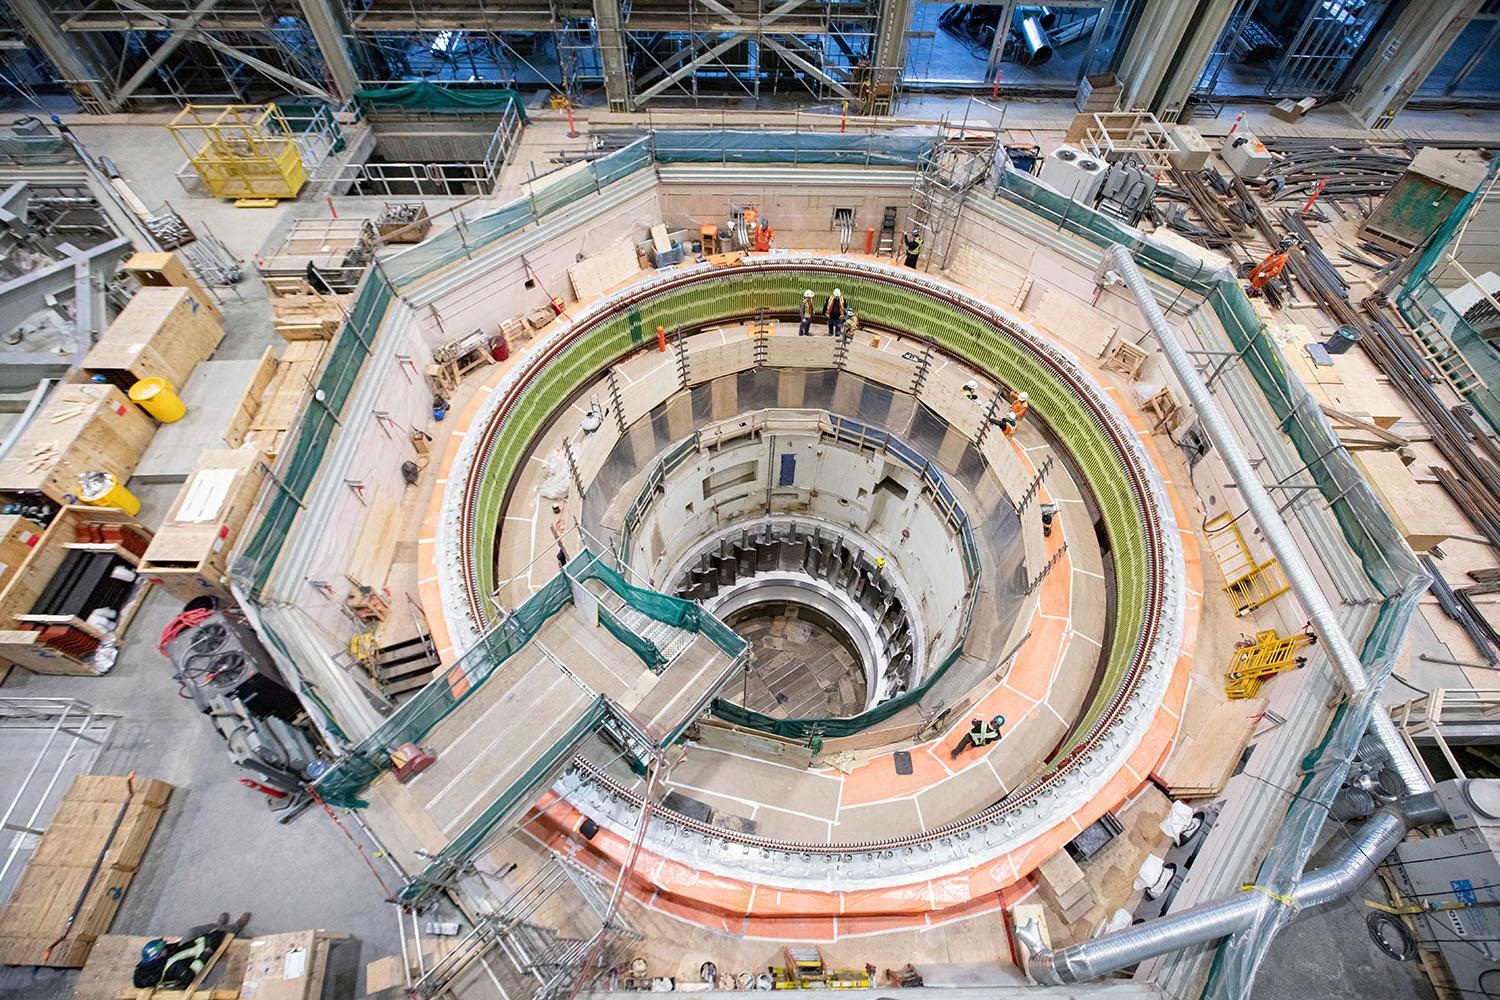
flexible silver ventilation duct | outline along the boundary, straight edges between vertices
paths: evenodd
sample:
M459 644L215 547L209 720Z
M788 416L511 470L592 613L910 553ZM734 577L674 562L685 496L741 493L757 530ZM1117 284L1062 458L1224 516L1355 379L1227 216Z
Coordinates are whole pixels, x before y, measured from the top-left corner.
M1127 248L1116 244L1108 253L1115 271L1122 277L1152 328L1167 361L1189 397L1205 431L1226 464L1240 492L1311 621L1320 641L1356 703L1363 703L1371 697L1368 679L1357 653L1345 635L1333 609L1276 506L1256 474L1235 433L1164 314ZM1409 794L1432 790L1386 713L1378 709L1372 713L1370 731L1380 742L1391 765Z
M1248 927L1271 898L1252 888L1217 902L1205 904L1055 951L1042 947L1039 925L1034 921L1016 930L1017 937L1028 951L1028 974L1042 986L1087 982L1168 952L1210 943ZM1441 821L1446 815L1431 794L1421 794L1376 811L1337 852L1326 866L1304 873L1290 894L1291 906L1298 914L1340 899L1364 883L1412 827Z

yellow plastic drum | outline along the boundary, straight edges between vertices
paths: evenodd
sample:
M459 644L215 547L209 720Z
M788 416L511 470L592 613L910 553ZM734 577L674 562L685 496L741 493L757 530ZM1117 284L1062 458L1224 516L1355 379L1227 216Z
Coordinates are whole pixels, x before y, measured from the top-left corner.
M161 423L170 423L181 419L186 413L185 405L176 393L171 383L159 377L149 377L136 382L129 390L129 398L140 406Z
M122 484L117 481L113 474L100 471L83 473L80 477L80 499L86 504L95 506L116 508L133 517L139 513L142 503Z

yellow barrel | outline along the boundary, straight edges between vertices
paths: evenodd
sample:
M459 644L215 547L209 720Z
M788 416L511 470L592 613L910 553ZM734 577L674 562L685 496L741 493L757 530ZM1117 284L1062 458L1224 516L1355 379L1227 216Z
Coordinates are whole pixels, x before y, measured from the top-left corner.
M111 473L99 471L85 472L80 477L80 499L86 504L96 506L118 508L133 517L139 513L142 503L122 484Z
M136 382L129 390L129 398L140 406L161 423L170 423L181 419L186 413L185 405L176 393L171 383L159 377L149 377Z

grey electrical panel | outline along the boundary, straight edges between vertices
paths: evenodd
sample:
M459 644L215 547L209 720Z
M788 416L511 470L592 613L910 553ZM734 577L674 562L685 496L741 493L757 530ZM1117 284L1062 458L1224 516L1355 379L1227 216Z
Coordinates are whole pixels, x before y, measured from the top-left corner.
M1443 836L1406 841L1397 848L1392 866L1401 895L1430 909L1414 917L1421 937L1439 948L1462 996L1500 996L1500 861L1495 854L1500 845L1500 781L1471 779L1440 783L1435 792L1452 819L1456 831Z

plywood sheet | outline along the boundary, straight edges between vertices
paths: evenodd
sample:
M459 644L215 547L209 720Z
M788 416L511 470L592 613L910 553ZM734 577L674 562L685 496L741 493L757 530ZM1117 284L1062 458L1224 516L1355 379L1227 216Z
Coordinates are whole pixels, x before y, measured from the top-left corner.
M391 565L400 531L400 509L396 501L386 494L378 492L372 495L359 531L356 547L346 572L350 584L377 589L383 587Z
M625 237L595 255L587 257L568 268L568 272L575 294L579 300L589 299L626 280L639 271L639 261L633 244Z

